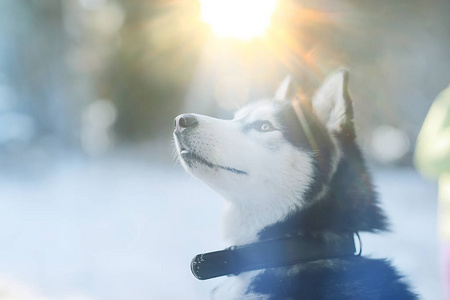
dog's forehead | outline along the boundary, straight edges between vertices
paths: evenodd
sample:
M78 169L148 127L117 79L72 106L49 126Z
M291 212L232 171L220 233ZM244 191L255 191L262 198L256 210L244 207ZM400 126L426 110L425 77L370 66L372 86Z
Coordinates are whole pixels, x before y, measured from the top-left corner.
M261 100L257 102L251 103L237 111L234 116L235 120L241 120L247 122L251 122L257 120L269 120L274 118L279 109L278 105L276 105L275 101L271 100Z

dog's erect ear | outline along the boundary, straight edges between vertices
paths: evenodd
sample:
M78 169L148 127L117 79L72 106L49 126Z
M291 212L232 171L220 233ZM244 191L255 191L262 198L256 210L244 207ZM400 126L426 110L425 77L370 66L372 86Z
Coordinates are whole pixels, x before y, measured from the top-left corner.
M295 85L290 75L289 75L285 77L285 78L281 83L278 88L275 94L274 99L278 101L291 100L295 95L296 90Z
M326 125L329 130L339 132L343 131L344 129L353 131L353 113L352 102L349 95L348 88L348 72L345 70L339 70L328 77L318 90L313 98L312 103L313 110L316 115Z

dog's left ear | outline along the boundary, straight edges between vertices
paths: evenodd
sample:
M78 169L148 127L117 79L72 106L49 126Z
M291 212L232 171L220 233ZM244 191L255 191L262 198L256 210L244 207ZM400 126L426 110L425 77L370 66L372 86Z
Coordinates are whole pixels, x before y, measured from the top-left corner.
M285 77L285 78L281 83L278 88L275 94L274 99L277 101L292 100L292 99L295 95L296 91L296 87L291 76L289 75Z
M348 90L348 71L344 70L339 70L328 77L313 97L312 103L313 111L317 116L326 126L330 131L339 132L353 133L353 111L352 102Z

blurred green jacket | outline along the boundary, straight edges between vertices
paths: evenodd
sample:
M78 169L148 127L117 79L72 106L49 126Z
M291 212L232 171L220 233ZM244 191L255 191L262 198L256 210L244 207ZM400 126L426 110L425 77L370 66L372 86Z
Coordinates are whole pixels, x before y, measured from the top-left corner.
M426 177L431 178L438 179L439 185L439 229L441 237L445 241L450 242L450 86L441 92L431 106L418 137L416 147L414 159L416 168Z

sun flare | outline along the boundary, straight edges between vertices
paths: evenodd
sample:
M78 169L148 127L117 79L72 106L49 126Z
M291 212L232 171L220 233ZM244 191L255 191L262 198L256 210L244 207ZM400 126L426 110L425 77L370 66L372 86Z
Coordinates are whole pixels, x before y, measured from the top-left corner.
M202 17L204 21L210 24L211 28L218 36L231 37L242 39L248 39L257 36L262 36L270 23L271 16L276 6L276 0L200 0Z

